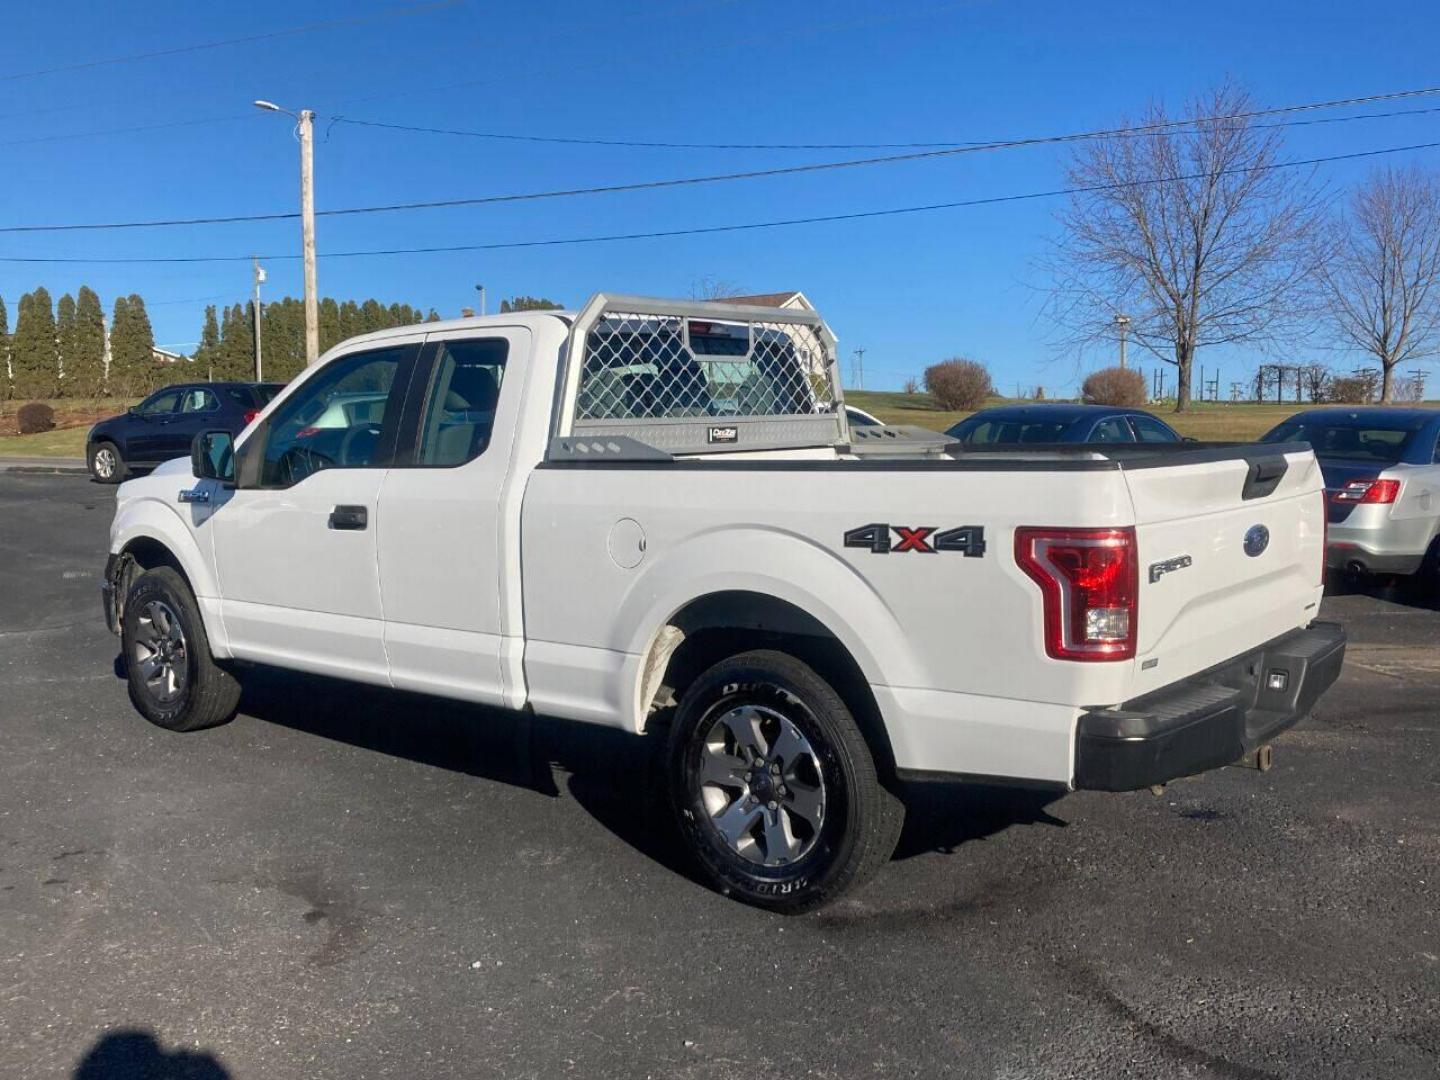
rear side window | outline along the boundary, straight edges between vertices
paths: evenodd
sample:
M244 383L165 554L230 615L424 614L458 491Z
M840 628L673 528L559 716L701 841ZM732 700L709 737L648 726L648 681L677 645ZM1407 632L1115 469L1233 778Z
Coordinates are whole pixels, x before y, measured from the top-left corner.
M258 405L262 407L269 404L280 392L284 388L284 384L257 384L252 387Z
M1130 416L1130 421L1140 442L1152 443L1177 441L1177 437L1174 432L1161 422L1152 417L1142 414L1135 414Z
M493 429L509 344L503 339L463 339L440 343L421 423L416 463L423 466L456 466L474 459L487 449Z
M179 409L182 413L190 414L214 411L218 410L220 406L219 400L214 393L207 389L201 388L193 388L184 392L181 398Z
M1134 442L1135 438L1123 417L1116 417L1108 418L1097 422L1089 438L1089 442L1106 443Z
M1263 436L1262 442L1303 442L1309 444L1317 456L1363 461L1375 461L1393 464L1400 460L1414 434L1412 429L1353 424L1339 424L1322 420L1308 421L1292 419Z
M240 387L228 387L223 390L226 398L234 405L246 410L253 408L254 404L251 398L245 389Z

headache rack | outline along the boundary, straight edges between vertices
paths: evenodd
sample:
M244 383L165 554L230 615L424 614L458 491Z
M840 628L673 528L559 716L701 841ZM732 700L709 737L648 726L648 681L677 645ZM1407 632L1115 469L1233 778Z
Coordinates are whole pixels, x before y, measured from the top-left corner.
M597 294L587 303L571 329L549 457L553 460L658 458L683 455L844 445L849 438L835 356L836 339L816 311Z

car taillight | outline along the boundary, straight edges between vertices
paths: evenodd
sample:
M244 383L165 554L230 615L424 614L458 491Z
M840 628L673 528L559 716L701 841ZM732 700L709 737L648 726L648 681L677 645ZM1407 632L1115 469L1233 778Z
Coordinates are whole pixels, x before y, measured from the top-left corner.
M1397 479L1360 479L1351 481L1333 495L1333 501L1360 504L1390 504L1395 502L1399 493L1401 482Z
M1040 586L1044 603L1044 638L1047 655L1053 658L1084 661L1124 660L1133 658L1136 652L1138 565L1134 528L1075 529L1022 527L1015 531L1015 559L1022 570Z
M256 409L245 410L243 416L243 420L247 425L254 420L255 417L259 415L260 410Z

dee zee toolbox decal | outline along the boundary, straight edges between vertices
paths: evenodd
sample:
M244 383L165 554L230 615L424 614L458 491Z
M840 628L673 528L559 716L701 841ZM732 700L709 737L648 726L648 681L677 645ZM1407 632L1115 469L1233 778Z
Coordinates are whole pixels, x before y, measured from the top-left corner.
M914 527L894 525L887 523L873 523L845 531L843 539L845 547L868 549L873 554L959 552L966 557L983 557L986 547L983 526L968 525L941 530L937 527L923 526Z

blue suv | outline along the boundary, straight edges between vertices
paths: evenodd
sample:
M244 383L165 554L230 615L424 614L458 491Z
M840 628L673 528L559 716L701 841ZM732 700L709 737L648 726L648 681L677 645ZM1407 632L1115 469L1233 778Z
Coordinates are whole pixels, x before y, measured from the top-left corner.
M150 467L189 453L192 438L203 430L226 429L237 436L251 420L284 386L278 383L206 382L168 386L154 393L122 415L99 421L87 435L87 456L90 472L96 481L107 484L119 483L131 468Z

